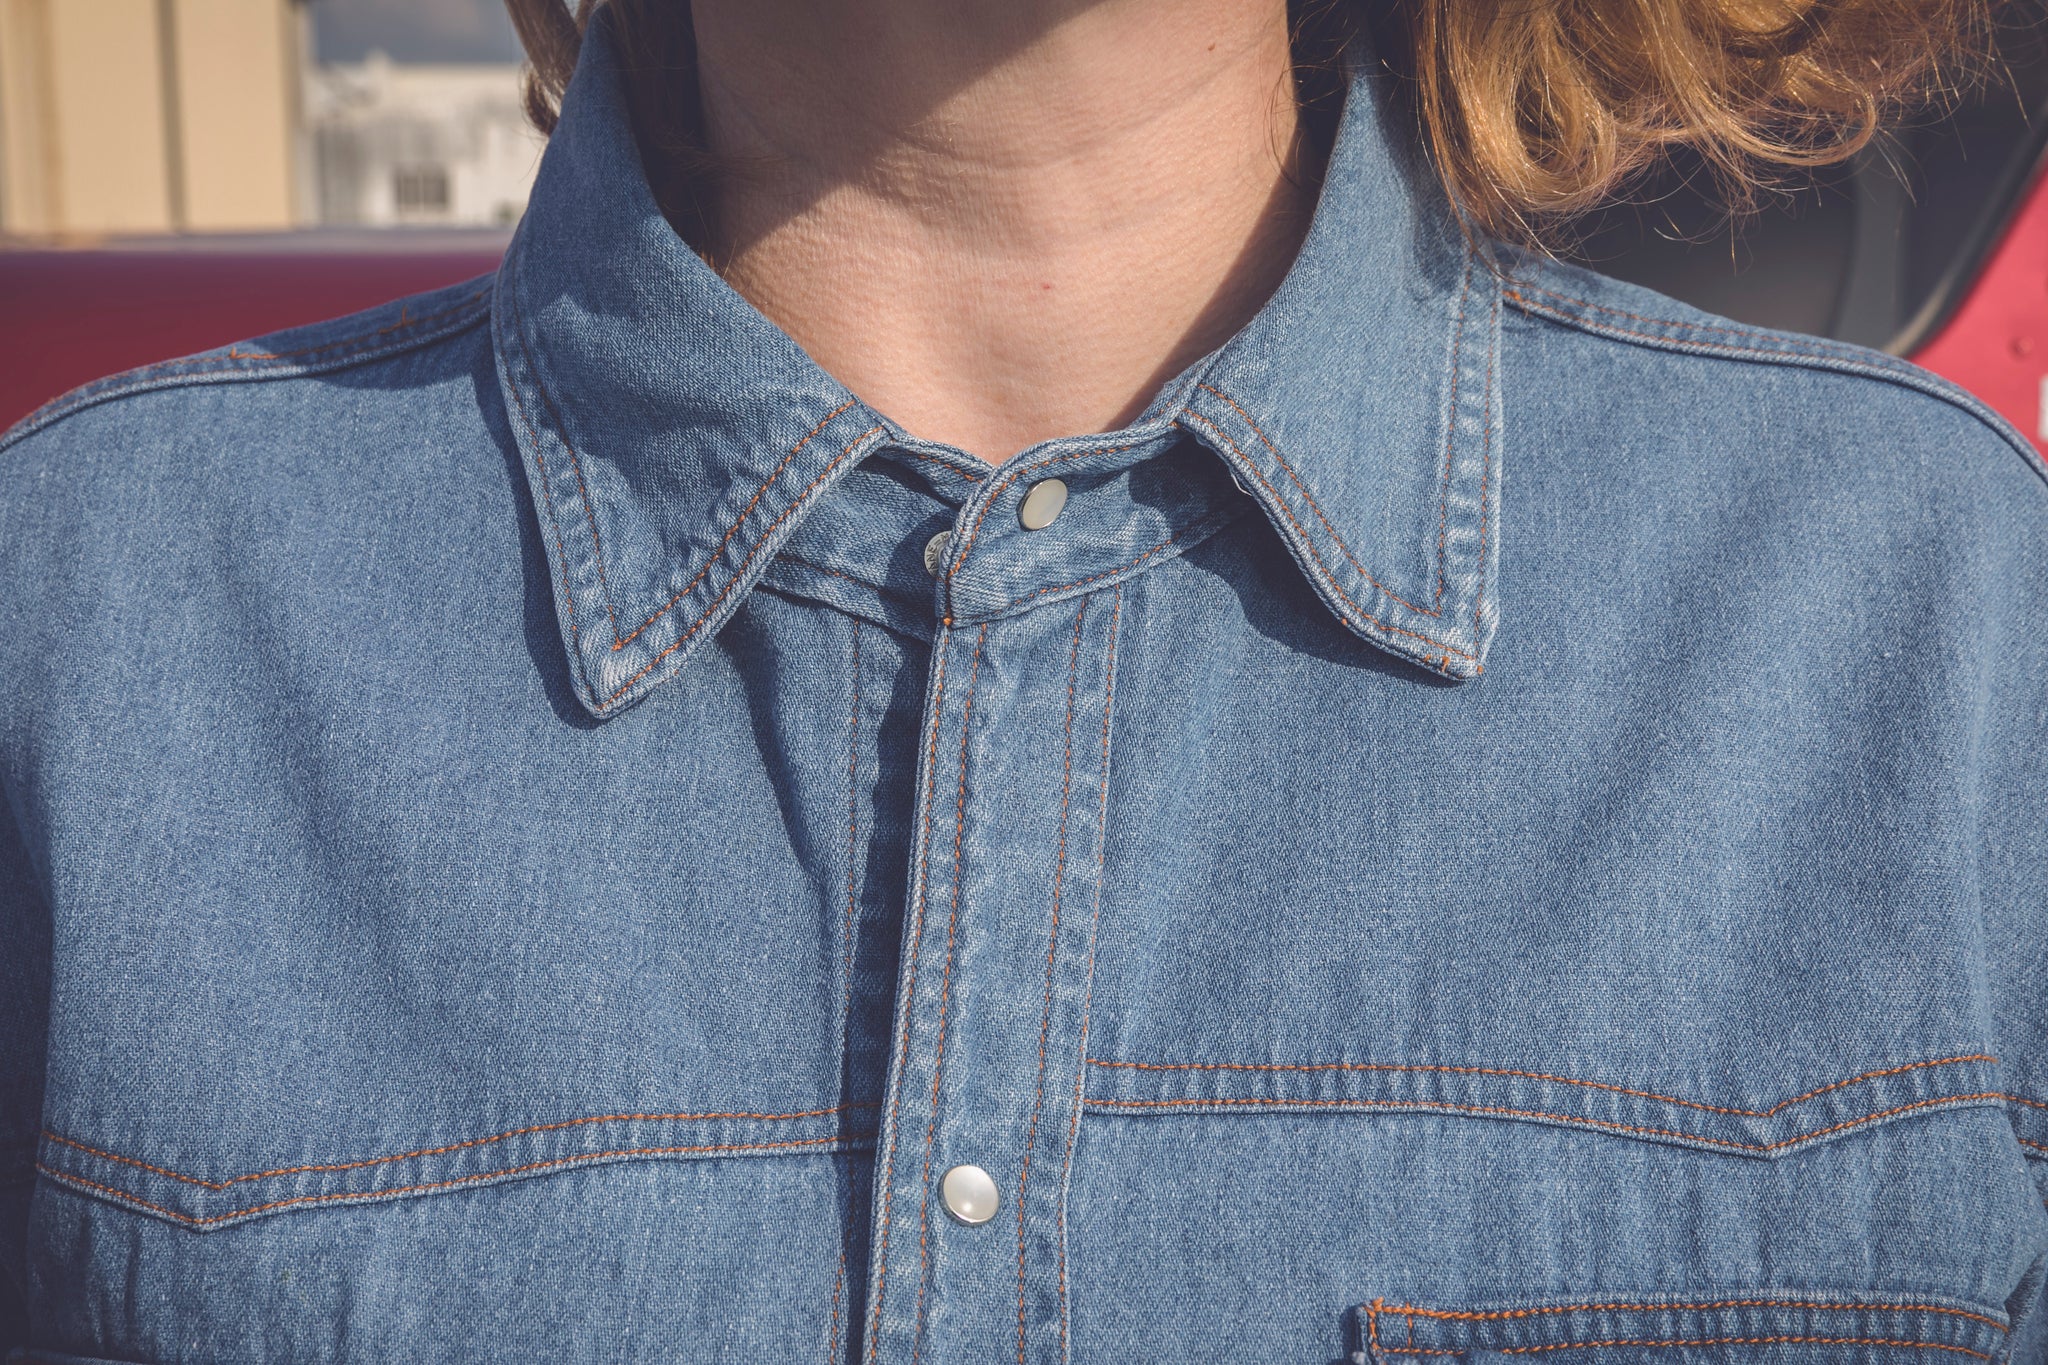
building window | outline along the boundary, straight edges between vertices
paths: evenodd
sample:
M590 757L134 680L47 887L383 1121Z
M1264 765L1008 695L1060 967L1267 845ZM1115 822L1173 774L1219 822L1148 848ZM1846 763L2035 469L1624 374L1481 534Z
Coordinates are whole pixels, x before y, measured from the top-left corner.
M445 167L426 165L398 167L394 172L394 204L399 213L419 213L446 214L451 206L448 177Z

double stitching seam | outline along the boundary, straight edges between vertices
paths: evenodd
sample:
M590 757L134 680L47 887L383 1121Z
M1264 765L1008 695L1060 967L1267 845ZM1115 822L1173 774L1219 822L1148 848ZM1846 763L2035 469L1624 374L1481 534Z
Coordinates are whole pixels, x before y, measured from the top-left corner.
M462 1187L515 1175L567 1168L602 1160L689 1154L760 1152L779 1149L808 1148L861 1141L869 1135L838 1135L776 1142L646 1147L570 1155L441 1181L427 1182L379 1190L347 1191L277 1200L207 1217L198 1217L178 1212L125 1191L37 1163L36 1169L56 1183L98 1191L188 1226L208 1226L285 1208L342 1201L361 1202Z
M1933 382L1926 371L1875 352L1834 348L1811 342L1805 349L1763 346L1759 342L1784 339L1772 333L1637 315L1553 290L1518 282L1502 291L1526 312L1600 335L1635 340L1663 347L1697 347L1722 358L1753 359L1765 363L1801 362L1810 367L1855 366L1852 372L1893 383L1944 402L1981 421L2040 476L2048 479L2048 464L2030 443L2016 439L1981 401L1951 386ZM1596 312L1668 329L1660 332L1636 330L1531 298L1533 293ZM1700 333L1719 333L1743 339L1739 342L1711 340Z
M1480 638L1483 600L1487 579L1487 552L1490 515L1490 472L1496 452L1493 440L1494 379L1498 352L1500 294L1496 289L1490 309L1492 342L1489 346L1486 377L1483 398L1484 413L1480 499L1480 535L1477 580L1473 613L1474 639ZM1446 478L1446 498L1448 491L1448 468Z
M1774 1151L1840 1131L1863 1126L1896 1115L1938 1105L1958 1105L2001 1098L1994 1092L1934 1097L1856 1117L1771 1143L1754 1143L1709 1137L1698 1133L1623 1124L1576 1115L1494 1106L1460 1105L1427 1101L1303 1100L1255 1098L1151 1100L1089 1100L1090 1104L1100 1109L1129 1110L1174 1108L1281 1107L1301 1110L1320 1109L1355 1112L1426 1112L1531 1118L1653 1137L1677 1138L1724 1149L1763 1152Z
M920 1254L919 1293L913 1320L911 1365L919 1358L923 1339L924 1309L930 1273L929 1245L932 1166L934 1162L937 1116L943 1077L950 996L950 974L955 955L957 925L964 858L964 819L973 704L978 680L978 666L989 628L984 622L978 634L963 707L954 847L955 862L947 931L946 955L942 972L932 1086L923 1171L919 1250Z
M621 1114L602 1115L524 1127L446 1145L341 1163L304 1165L255 1172L212 1181L105 1151L45 1129L41 1135L48 1141L96 1157L211 1190L223 1191L239 1184L290 1175L343 1172L452 1153L534 1134L567 1130L592 1125L634 1122L789 1121L823 1117L880 1107L869 1101L807 1111L780 1113L729 1112Z
M1629 312L1580 297L1517 280L1509 282L1504 293L1531 308L1555 312L1524 297L1524 291L1580 306L1591 311L1680 332L1713 333L1736 337L1752 342L1791 339L1778 334L1754 328L1724 326L1679 319L1663 318ZM1889 358L1879 353L1837 345L1815 338L1805 342L1806 348L1757 348L1761 353L1838 359L1870 364L1902 374L1907 372L1900 362L1885 363ZM1660 339L1681 340L1677 335Z
M1465 256L1465 273L1460 287L1457 317L1451 348L1451 379L1443 472L1440 483L1440 511L1436 582L1431 615L1440 615L1447 568L1448 497L1458 435L1458 399L1462 378L1463 343L1475 255L1468 244Z
M1367 612L1343 589L1302 526L1264 475L1230 436L1213 421L1190 408L1183 408L1181 417L1199 422L1225 443L1274 499L1274 504L1295 528L1322 578L1356 616L1382 630L1422 641L1446 656L1453 656L1473 662L1478 673L1477 657L1425 634L1397 626Z
M512 328L518 339L526 367L554 423L554 429L570 457L593 546L593 560L596 566L614 639L618 640L618 627L615 607L603 558L599 531L594 512L594 503L590 496L578 453L570 439L566 423L546 384L532 351L525 327L523 309L519 300L519 274L516 265L510 273L508 293L512 309Z
M1823 1311L1890 1311L1935 1313L1983 1322L2006 1334L2010 1329L1993 1317L1965 1310L1928 1304L1825 1302L1781 1299L1736 1299L1707 1302L1619 1302L1570 1304L1519 1309L1472 1312L1427 1309L1406 1305L1384 1308L1385 1313L1436 1320L1482 1322L1589 1312L1626 1311L1705 1311L1738 1308L1776 1308Z
M415 318L409 315L409 306L401 305L400 317L396 321L374 331L314 346L274 352L241 351L238 343L231 345L226 353L226 358L240 360L293 360L327 351L343 350L352 345L373 344L379 338L412 328L421 328L474 307L489 296L490 290L486 288L443 310ZM190 363L176 360L162 363L168 366ZM191 362L201 362L201 357L192 357Z
M1421 615L1432 617L1441 617L1441 609L1424 609L1408 601L1380 582L1363 567L1321 507L1299 474L1278 450L1277 446L1259 424L1231 397L1218 388L1205 382L1199 387L1219 398L1233 409L1266 447L1293 483L1346 559L1360 576L1390 599ZM1232 447L1243 458L1243 451L1232 442ZM1261 481L1272 492L1272 485L1266 482L1261 473ZM1447 480L1450 460L1447 454L1446 462ZM1212 429L1217 429L1214 423L1210 423Z
M1006 612L1038 597L1079 587L1128 572L1174 546L1180 539L1179 532L1123 565L1067 583L1041 588L1025 594L1013 600L1000 609Z
M1092 992L1103 886L1106 879L1107 800L1112 712L1116 678L1121 606L1123 590L1119 584L1113 596L1112 616L1105 648L1105 692L1099 761L1098 860L1093 910L1090 924L1086 979L1081 1015L1078 1049L1084 1059L1092 1014ZM1086 1066L1077 1067L1057 1205L1058 1247L1058 1308L1062 1361L1070 1359L1067 1259L1067 1208L1073 1156L1082 1108Z
M851 656L852 698L849 727L849 828L847 852L846 890L842 951L842 967L845 977L840 1026L842 1048L850 1025L854 983L854 928L857 918L858 890L857 881L859 788L858 784L859 728L861 705L860 622L856 616L851 622Z
M583 688L588 695L595 697L598 693L585 663L579 618L569 572L570 566L543 447L520 383L507 384L513 396L513 405L526 432L540 476L539 501L545 509L556 546L562 581L562 601L569 623L574 664Z
M615 641L614 651L623 649L669 612L708 575L725 549L784 470L809 443L830 423L855 405L855 400L849 400L823 418L793 446L754 494L740 514L728 528L697 573L660 608L629 635ZM853 446L883 428L875 426L855 439ZM815 479L794 502L800 503L816 484ZM778 517L763 534L764 538L784 518Z
M930 836L936 795L938 741L946 688L946 667L951 645L951 619L943 621L941 634L933 646L937 659L932 706L934 718L924 763L927 777L920 859L922 871L915 888L915 912L909 949L909 966L902 999L914 1002L928 899ZM903 1085L899 1081L892 1099L882 1167L884 1183L880 1191L880 1227L875 1255L875 1294L869 1309L872 1318L867 1355L870 1365L877 1359L883 1321L882 1312L889 1275L888 1246L895 1189L895 1160ZM906 1008L901 1013L896 1069L899 1079L907 1069L913 1012Z
M717 610L736 585L743 580L748 569L777 527L800 508L818 486L868 438L884 428L877 425L860 434L833 459L764 530L725 585L688 629L603 700L602 706L609 707L643 677L691 640Z
M490 287L485 287L453 306L418 317L409 317L402 308L400 320L375 330L315 346L280 352L210 351L198 355L159 362L104 378L48 400L0 433L1 449L80 411L140 393L202 381L217 376L257 379L272 377L268 369L228 363L232 361L292 360L332 351L340 354L310 364L340 368L398 353L461 333L489 318ZM432 327L445 319L473 312L473 316L442 328ZM359 354L347 354L349 347L361 347ZM396 337L402 331L413 335Z
M1118 445L1091 448L1050 457L1027 467L1006 470L991 487L984 503L967 532L961 545L952 555L945 577L950 599L950 584L962 566L978 535L979 530L1003 492L1018 479L1060 463L1100 455L1114 454L1141 445L1144 441L1134 441Z
M1060 915L1067 846L1072 777L1073 731L1078 675L1078 658L1087 608L1085 597L1076 616L1070 659L1070 677L1065 720L1062 798L1050 909L1046 977L1038 1053L1036 1089L1016 1197L1018 1250L1017 1263L1018 1285L1017 1337L1019 1365L1024 1365L1027 1347L1026 1308L1026 1230L1025 1205L1036 1134L1043 1107L1047 1050L1053 995Z
M1951 1308L1928 1305L1819 1303L1779 1300L1732 1300L1712 1303L1674 1304L1591 1304L1479 1313L1465 1313L1422 1309L1409 1306L1388 1307L1380 1298L1366 1308L1368 1342L1372 1355L1463 1355L1464 1350L1416 1347L1413 1343L1413 1318L1477 1322L1589 1311L1696 1311L1749 1307L1831 1311L1895 1311L1936 1313L1983 1322L2006 1334L2010 1329L1988 1316ZM1927 1341L1783 1334L1747 1337L1594 1340L1487 1349L1503 1354L1529 1354L1556 1350L1625 1347L1651 1348L1735 1344L1849 1344L1941 1349L1992 1361L1994 1356L1965 1347ZM1378 1324L1381 1314L1399 1314L1407 1320L1408 1340L1402 1347L1381 1346Z
M843 1246L839 1255L833 1291L826 1357L826 1365L838 1365L840 1336L840 1305L845 1276L846 1254Z
M1620 1085L1507 1068L1365 1063L1264 1064L1252 1063L1160 1063L1088 1059L1088 1064L1097 1068L1151 1071L1199 1071L1289 1073L1339 1072L1354 1073L1410 1073L1491 1076L1526 1079L1624 1094L1703 1111L1743 1117L1769 1118L1794 1105L1851 1085L1923 1069L1966 1063L1997 1063L1997 1057L1980 1054L1941 1058L1864 1072L1796 1095L1762 1110L1709 1104Z

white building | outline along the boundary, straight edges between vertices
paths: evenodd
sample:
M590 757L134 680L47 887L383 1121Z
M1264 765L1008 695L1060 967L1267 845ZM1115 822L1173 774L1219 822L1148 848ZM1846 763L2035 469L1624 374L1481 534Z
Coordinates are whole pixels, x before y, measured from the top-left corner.
M510 226L524 209L543 142L524 117L518 65L417 65L396 63L374 52L362 63L313 65L305 75L305 132L311 153L313 192L319 222L325 225L398 226Z

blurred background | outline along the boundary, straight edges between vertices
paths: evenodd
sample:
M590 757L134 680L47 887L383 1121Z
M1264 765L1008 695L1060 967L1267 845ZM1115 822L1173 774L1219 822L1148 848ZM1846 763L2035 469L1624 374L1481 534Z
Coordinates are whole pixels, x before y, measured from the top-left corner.
M490 270L523 208L542 144L521 113L519 48L500 0L0 0L0 346L0 427L57 393L102 374L341 313ZM1719 211L1696 168L1680 163L1623 206L1579 223L1565 248L1577 260L1745 322L1807 332L1909 355L1973 389L2048 449L2048 5L2048 0L2011 0L2001 12L1998 68L1963 94L1925 111L1853 162L1765 196L1760 213L1738 224Z
M115 235L412 227L509 228L523 207L541 143L520 112L518 46L499 0L0 0L0 234L84 245Z

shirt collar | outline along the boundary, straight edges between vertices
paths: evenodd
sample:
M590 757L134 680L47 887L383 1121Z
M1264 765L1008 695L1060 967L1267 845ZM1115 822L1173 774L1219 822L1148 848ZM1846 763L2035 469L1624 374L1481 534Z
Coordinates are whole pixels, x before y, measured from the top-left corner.
M576 692L593 715L611 715L674 675L737 606L802 519L858 461L894 436L893 430L703 264L662 218L641 169L607 25L593 22L525 214L496 281L492 325L498 374L533 493ZM1500 427L1498 282L1456 226L1401 116L1387 108L1369 62L1359 62L1308 237L1279 291L1233 339L1181 378L1173 421L1228 463L1330 610L1357 635L1453 680L1478 676L1497 618Z

